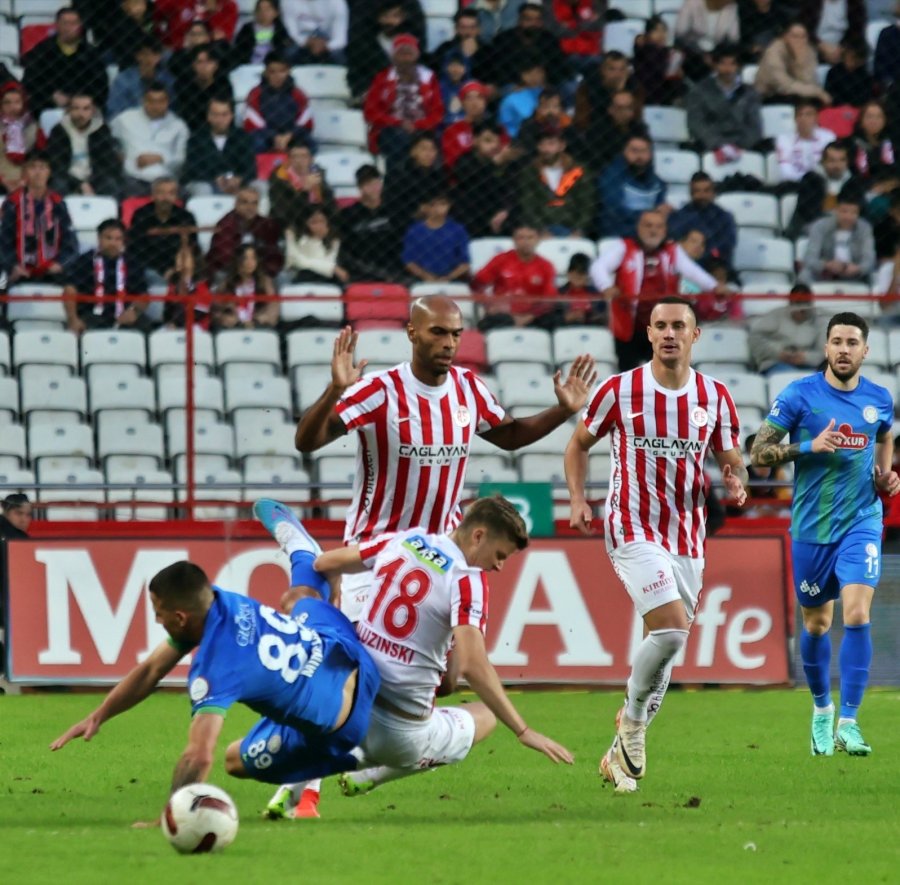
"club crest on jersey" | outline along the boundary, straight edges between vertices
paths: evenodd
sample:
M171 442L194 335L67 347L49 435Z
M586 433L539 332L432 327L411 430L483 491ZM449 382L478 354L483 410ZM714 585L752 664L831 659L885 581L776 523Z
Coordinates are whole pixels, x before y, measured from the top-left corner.
M471 418L468 408L465 406L460 406L456 411L454 417L455 422L459 427L464 428L470 424Z
M866 422L871 424L876 422L878 418L878 411L876 407L872 405L866 405L862 411L863 417Z
M441 573L448 572L454 561L438 548L429 545L421 535L413 535L403 541L402 546L413 553L418 560L430 568Z
M206 679L202 677L196 677L191 683L189 689L189 695L192 701L200 701L209 693L209 685Z
M691 424L698 428L702 428L706 426L710 420L707 412L703 407L698 406L691 410L690 419Z
M849 423L844 422L836 429L845 436L845 440L837 444L838 448L858 450L864 449L868 445L869 439L868 434L855 432Z

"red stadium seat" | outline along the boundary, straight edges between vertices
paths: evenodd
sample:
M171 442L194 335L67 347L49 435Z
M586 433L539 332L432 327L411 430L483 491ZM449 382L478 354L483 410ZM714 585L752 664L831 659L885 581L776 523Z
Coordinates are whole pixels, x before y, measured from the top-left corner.
M22 58L39 43L41 42L54 30L55 22L42 23L25 25L20 28L20 54Z
M152 201L151 196L136 196L126 198L122 200L120 206L122 222L126 228L130 227L131 222L134 214L138 209Z
M835 107L825 108L819 112L819 126L832 132L839 138L849 137L852 133L860 112L859 108L847 104Z
M357 197L347 196L349 197L337 197L335 201L339 209L342 209L347 207L353 205L358 202L359 198Z
M285 153L262 153L256 155L257 180L267 181L276 169L286 160L287 156Z
M348 286L344 294L347 312L347 319L352 325L357 322L390 321L404 323L408 320L409 310L409 292L403 285L380 283L361 283Z
M483 334L479 331L474 329L467 329L463 334L454 360L454 364L480 372L486 371L489 366L486 349L486 345Z

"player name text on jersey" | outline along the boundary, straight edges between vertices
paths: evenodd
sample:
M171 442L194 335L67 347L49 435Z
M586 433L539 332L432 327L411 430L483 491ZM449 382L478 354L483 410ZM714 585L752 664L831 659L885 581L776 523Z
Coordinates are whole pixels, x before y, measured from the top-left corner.
M413 649L380 636L372 631L364 623L358 623L357 628L357 633L363 645L402 663L412 664L414 653Z

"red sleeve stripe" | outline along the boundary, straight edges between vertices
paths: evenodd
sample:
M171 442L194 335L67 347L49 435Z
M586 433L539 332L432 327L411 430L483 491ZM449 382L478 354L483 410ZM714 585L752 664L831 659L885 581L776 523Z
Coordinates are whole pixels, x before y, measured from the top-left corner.
M394 533L386 533L378 536L370 540L359 543L359 550L360 556L363 562L368 568L372 567L376 558L388 545L394 537Z
M383 389L383 385L380 379L374 379L354 393L341 399L336 406L336 410L340 413L353 406L359 405L369 398Z
M505 415L495 398L487 387L478 377L471 373L466 373L477 403L479 420L486 420L493 428L501 423Z

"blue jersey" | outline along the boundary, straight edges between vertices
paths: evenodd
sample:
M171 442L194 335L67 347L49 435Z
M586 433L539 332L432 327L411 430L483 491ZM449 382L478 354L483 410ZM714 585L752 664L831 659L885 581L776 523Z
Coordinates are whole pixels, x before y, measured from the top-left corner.
M811 442L835 418L835 428L849 438L835 453L803 454L794 463L794 490L791 531L794 540L812 543L827 544L838 540L861 521L879 521L882 516L882 506L874 486L875 446L877 436L892 432L893 400L888 390L862 377L855 389L846 391L831 387L822 372L793 382L784 389L772 406L766 420L775 427L790 434L791 443Z
M329 734L333 729L342 705L344 683L366 653L347 618L336 608L322 601L305 599L298 603L291 618L246 596L214 588L215 599L207 615L202 639L195 652L188 683L193 712L224 713L233 703L240 702L269 719L296 729L310 737Z

